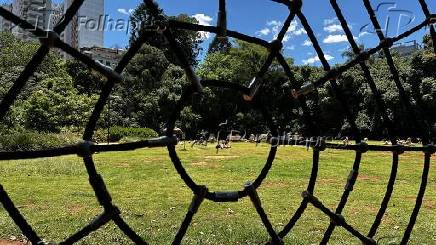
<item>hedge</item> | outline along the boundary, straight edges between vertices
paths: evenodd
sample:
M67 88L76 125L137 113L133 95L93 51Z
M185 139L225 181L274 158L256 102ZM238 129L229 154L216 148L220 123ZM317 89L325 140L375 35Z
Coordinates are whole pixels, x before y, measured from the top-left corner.
M109 133L109 141L112 142L117 142L123 140L130 139L128 138L135 140L142 140L157 137L158 133L152 129L148 128L136 128L120 127L116 126L118 127L112 127L108 129L110 130L105 129L101 129L96 131L95 137L94 137L97 142L103 142L108 140L107 134Z
M75 144L80 141L80 137L72 133L62 133L58 134L48 133L41 133L33 131L25 130L17 131L4 132L0 134L0 151L21 151L40 150L49 149L61 146Z

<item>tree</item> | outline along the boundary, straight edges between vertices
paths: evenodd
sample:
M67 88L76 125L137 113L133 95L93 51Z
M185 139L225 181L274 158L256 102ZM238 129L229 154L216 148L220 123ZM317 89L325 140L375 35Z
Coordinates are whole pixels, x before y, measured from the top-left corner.
M158 103L159 98L157 97L156 90L162 86L162 77L170 65L163 52L155 47L145 44L135 56L129 64L123 74L125 79L121 83L117 85L112 97L115 97L113 101L113 109L117 110L118 114L112 119L115 124L126 126L134 125L144 127L150 127L158 131L159 130L158 113L160 109Z
M343 52L342 54L341 54L343 58L344 58L348 61L350 61L357 57L357 55L351 47L350 47L344 51ZM359 48L360 51L364 51L365 49L363 44L361 44L360 43Z
M215 37L211 43L210 43L208 51L209 53L220 52L228 52L232 46L232 45L227 36L223 37L215 36Z
M264 86L260 88L255 101L250 105L243 101L241 93L220 89L208 89L204 91L204 95L196 101L200 106L192 108L202 116L202 129L210 131L215 131L219 123L228 119L231 123L237 124L237 128L247 130L247 133L261 133L266 131L266 120L261 115L256 104L263 104L284 131L291 128L290 123L296 104L292 102L290 95L292 90L286 85L288 78L279 64L274 62L267 73L261 78L264 82ZM268 55L268 51L263 47L241 41L236 41L234 46L229 49L228 52L215 52L209 53L205 60L198 70L199 75L204 79L218 80L241 84L247 86L256 75L263 65ZM292 60L288 60L290 66L292 66Z
M24 126L27 128L45 132L59 132L62 127L68 127L83 128L90 115L90 112L96 100L96 96L90 97L86 95L80 95L74 88L70 77L58 77L56 78L50 78L43 80L41 85L38 90L31 94L29 98L23 102L24 120Z
M431 49L433 46L433 40L430 34L426 34L425 36L424 34L423 41L424 47L427 49Z
M118 86L114 94L119 98L123 98L124 101L117 100L116 107L119 113L114 117L118 118L116 123L135 125L143 127L150 127L158 131L162 130L166 126L164 125L173 109L174 105L180 97L182 88L188 84L183 70L178 66L179 62L164 36L149 29L156 29L159 20L149 14L148 8L145 4L141 4L134 12L131 17L132 37L131 35L130 44L138 38L143 30L149 30L146 34L146 42L130 63L123 75L125 76L125 81ZM183 30L173 29L172 33L180 47L186 55L190 64L196 67L197 63L197 56L201 50L200 45L202 41L199 33ZM191 23L197 23L196 19L183 14L175 17L162 16L166 18ZM195 118L195 116L188 116L189 112L184 118ZM158 11L162 15L162 9Z
M99 94L106 80L104 76L88 67L83 63L79 61L75 60L67 60L66 64L66 68L68 73L72 78L72 82L75 88L81 94L85 94L90 96Z
M146 4L142 3L134 11L130 18L132 32L131 34L130 43L137 39L141 34L143 30L147 30L146 37L146 43L163 51L169 61L174 64L180 64L170 47L164 36L155 31L159 24L159 20L150 14ZM174 37L188 59L188 62L192 65L197 65L197 59L198 55L201 51L200 45L202 41L200 33L179 29L174 29L173 27L172 32ZM163 17L168 19L191 23L199 23L196 19L185 14L169 17L164 15L162 10L159 8L159 12Z
M15 37L11 33L5 32L0 32L0 45L1 49L0 58L0 99L4 96L23 70L39 47L39 43L32 41L25 41ZM46 78L58 76L64 76L68 74L64 68L65 63L56 52L51 51L37 68L35 72L26 83L27 85L20 94L19 99L28 97L35 87L37 87L39 82Z
M61 127L68 126L72 126L81 127L90 109L91 100L88 96L80 97L75 89L71 78L67 71L65 62L57 53L51 51L37 68L35 73L30 77L24 88L18 96L13 106L8 112L4 121L8 127L24 127L37 130L46 131L59 131ZM0 33L0 44L2 47L2 51L0 55L0 100L8 91L19 75L30 60L31 56L35 53L39 45L37 42L20 40L9 33Z

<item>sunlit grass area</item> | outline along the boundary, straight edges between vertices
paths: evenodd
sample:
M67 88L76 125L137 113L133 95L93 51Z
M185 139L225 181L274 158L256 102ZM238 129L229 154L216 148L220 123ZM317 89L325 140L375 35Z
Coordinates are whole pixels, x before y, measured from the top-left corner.
M173 167L165 148L137 150L132 152L95 154L94 158L99 172L103 175L114 202L121 210L126 221L150 244L170 244L187 210L192 198L192 192L186 186ZM81 228L103 211L94 197L82 160L76 156L20 161L0 162L0 181L20 210L41 237L49 241L60 242ZM269 145L265 144L236 143L229 149L221 150L217 153L214 145L192 148L187 143L185 151L182 145L177 146L179 155L187 170L198 184L206 184L211 191L240 190L246 181L254 180L266 161ZM194 219L184 240L184 244L262 244L268 240L268 235L250 200L246 198L237 203L213 203L205 200ZM259 190L262 203L273 225L278 232L288 221L301 201L301 194L306 188L312 165L312 152L303 147L280 146L270 173ZM359 178L343 214L348 222L364 234L368 233L382 200L390 172L392 154L371 152L364 155ZM410 217L418 190L422 173L423 153L407 153L400 156L399 172L392 199L376 237L380 244L398 244ZM321 154L319 177L314 194L330 209L334 209L340 198L354 159L354 152L327 150ZM432 166L426 196L411 239L410 244L436 244L436 167ZM306 212L285 240L285 244L318 244L330 219L310 205ZM83 244L132 244L111 222L79 243ZM8 216L4 209L0 207L0 238L7 239L11 236L21 237L21 233ZM338 226L332 237L331 244L361 244L358 240Z

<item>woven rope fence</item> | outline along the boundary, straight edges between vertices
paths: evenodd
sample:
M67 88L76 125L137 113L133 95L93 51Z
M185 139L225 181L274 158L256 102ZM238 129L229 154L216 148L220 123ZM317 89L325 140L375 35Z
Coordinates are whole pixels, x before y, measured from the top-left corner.
M67 10L64 16L52 31L45 31L36 27L1 7L0 15L23 29L28 30L40 39L41 45L1 102L0 107L0 121L4 117L18 95L51 48L57 48L104 75L107 79L84 132L82 141L74 145L47 150L19 152L0 152L0 160L12 160L42 158L76 154L83 159L89 178L89 182L103 211L100 216L59 244L74 244L111 221L115 223L124 234L136 244L148 244L124 220L119 209L113 203L104 181L96 169L92 155L97 152L128 151L148 147L167 147L171 159L177 172L193 193L192 202L172 244L180 244L197 210L205 199L215 202L236 202L242 198L249 197L264 226L270 237L268 244L283 244L283 238L288 235L305 211L308 205L312 205L329 217L331 221L324 234L321 244L327 244L335 228L341 227L366 244L376 244L375 236L388 206L395 184L398 166L399 155L407 151L424 152L424 162L421 181L414 208L400 244L407 244L419 213L426 189L430 165L431 155L436 152L436 147L430 143L431 136L428 123L412 106L394 63L390 50L394 43L409 36L422 28L429 27L435 53L436 53L436 32L433 25L436 21L435 15L431 14L425 0L418 0L426 19L409 30L391 38L385 37L369 0L362 0L380 41L376 47L365 51L360 50L355 40L336 0L329 0L355 54L355 58L343 65L331 68L307 19L301 9L303 4L301 0L271 0L288 8L289 13L276 39L270 42L226 29L226 0L219 0L218 26L206 26L166 19L159 11L158 5L151 0L144 0L157 25L155 30L165 37L181 64L192 84L184 92L174 111L168 120L166 136L138 142L112 145L94 145L91 140L98 120L112 90L123 79L120 75L145 41L149 30L143 30L130 47L114 70L108 69L62 41L59 36L71 21L85 0L75 0ZM262 78L274 60L278 61L286 73L293 87L292 97L299 101L310 135L319 135L317 123L310 114L305 96L329 81L337 100L341 103L356 141L353 145L344 145L328 143L322 140L313 145L313 158L311 175L300 205L281 231L275 231L262 206L257 190L268 174L277 151L278 131L265 109L261 109L273 135L271 147L266 163L257 178L252 182L246 183L242 190L227 192L210 192L206 186L196 184L186 171L176 152L177 139L174 135L174 127L181 111L193 93L201 93L203 87L213 87L233 90L241 94L247 103L255 97L261 86L269 86ZM215 33L219 37L231 37L260 45L268 49L269 54L264 64L250 84L246 86L230 83L225 81L201 80L189 64L173 33L174 28ZM348 198L358 177L362 155L369 151L392 152L392 168L384 196L369 232L365 233L354 228L341 214L347 204ZM392 146L380 146L368 145L363 142L354 117L337 82L338 76L354 66L360 66L371 89L383 118ZM404 108L415 121L414 126L422 139L423 145L418 147L406 147L398 144L393 122L388 116L386 108L375 82L365 61L379 51L383 51ZM328 208L314 195L320 155L327 148L355 151L355 160L339 203L335 209ZM299 87L289 66L281 53L283 40L290 25L295 18L299 19L315 49L325 71L321 78ZM0 202L18 227L32 244L42 244L43 242L16 207L4 188L0 185Z

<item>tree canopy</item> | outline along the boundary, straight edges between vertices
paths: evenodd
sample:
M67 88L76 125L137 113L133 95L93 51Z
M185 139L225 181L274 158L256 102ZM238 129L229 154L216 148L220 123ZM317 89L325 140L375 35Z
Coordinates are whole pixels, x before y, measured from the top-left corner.
M216 132L221 122L229 121L230 127L250 133L264 133L268 131L267 123L260 112L259 104L265 109L282 131L305 134L306 129L299 103L291 95L292 82L301 85L309 81L314 81L324 75L324 71L317 66L296 66L289 57L287 61L296 78L291 82L278 63L274 62L263 78L264 84L255 100L250 103L244 101L241 94L229 90L206 88L202 94L195 95L182 111L177 125L190 137L194 137L201 131ZM83 129L106 79L78 61L62 59L56 52L51 52L33 75L5 119L7 127L21 127L39 131L58 132L66 128ZM162 36L154 32L147 40L123 73L124 81L115 87L98 126L104 128L112 126L137 127L148 127L161 132L188 82L184 73ZM257 45L230 39L220 40L224 43L212 43L210 52L201 60L197 60L202 41L198 33L186 31L174 31L179 43L202 79L219 80L248 85L260 69L268 54L266 49ZM395 56L394 60L406 92L410 97L412 106L418 115L429 122L429 126L435 130L436 114L436 59L430 39L424 36L424 48L408 56ZM358 126L366 137L381 138L386 136L380 111L377 107L371 90L359 66L355 66L341 75L338 82L355 117ZM0 99L5 95L38 47L38 43L19 40L8 33L0 33ZM328 83L307 97L309 108L324 135L343 136L350 134L350 126ZM395 121L396 131L406 135L413 135L410 117L399 99L399 95L385 60L376 56L366 61L388 109L388 116ZM132 16L132 20L144 19L153 22L147 14L145 5L141 5ZM140 26L134 20L132 41L139 36ZM196 23L195 19L186 15L181 15L171 18ZM343 55L351 60L354 56L350 51Z

